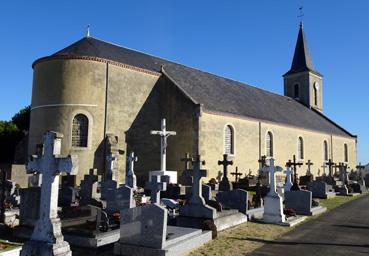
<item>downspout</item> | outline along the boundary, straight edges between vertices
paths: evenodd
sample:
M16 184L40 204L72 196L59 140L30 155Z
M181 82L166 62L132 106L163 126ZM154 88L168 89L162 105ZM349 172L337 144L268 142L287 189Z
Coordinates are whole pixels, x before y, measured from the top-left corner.
M106 169L106 150L107 146L106 143L107 124L108 106L108 98L109 80L109 64L107 61L106 65L106 69L105 88L105 98L104 121L103 140L103 167L104 173L103 178L105 181L106 172L105 167Z

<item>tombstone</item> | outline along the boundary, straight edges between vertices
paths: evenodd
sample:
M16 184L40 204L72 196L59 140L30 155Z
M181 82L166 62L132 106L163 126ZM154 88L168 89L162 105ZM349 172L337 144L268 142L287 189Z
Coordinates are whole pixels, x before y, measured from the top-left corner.
M312 192L312 197L314 198L318 198L327 199L332 198L336 196L336 194L333 190L331 185L329 185L325 182L323 181L317 180L308 184L307 189Z
M179 178L179 183L182 185L187 186L191 186L193 182L192 179L191 173L190 164L193 160L193 159L188 152L186 152L185 157L180 159L181 161L185 163L184 170L182 174Z
M245 190L239 189L235 189L237 190L227 191L221 191L216 194L216 200L222 204L223 205L232 209L236 209L240 212L244 214L246 214L246 213L248 209L248 192Z
M137 179L134 170L134 163L138 161L138 159L134 154L134 152L131 152L129 156L127 157L128 163L128 171L126 177L126 184L129 188L130 187L135 190L137 189Z
M293 155L293 163L290 159L286 164L286 166L289 167L293 167L294 174L293 185L290 190L300 190L300 188L298 182L297 167L299 167L304 164L296 162L296 157L297 156Z
M117 182L113 180L108 180L101 183L101 199L106 202L106 212L109 214L119 213L122 209L134 208L136 206L135 201L133 197L133 189L125 185L119 187Z
M167 226L167 218L168 214L166 209L155 203L140 207L124 210L121 213L120 230L120 238L119 242L115 244L114 251L115 256L116 255L183 255L197 247L211 240L211 231L202 231L198 229L186 228L174 226Z
M104 180L114 180L119 182L121 179L120 180L119 163L119 155L124 154L124 151L119 149L119 137L113 134L107 134L105 139L106 143L105 156L106 156L105 167L105 175Z
M95 205L95 200L99 200L101 196L98 192L98 187L99 177L97 174L97 169L90 169L89 173L88 175L84 175L84 179L81 181L80 188L81 186L80 194L81 198L80 201L80 205L82 206L90 204Z
M212 198L212 190L210 186L208 185L204 185L203 183L202 188L202 196L205 200L206 201L211 200Z
M20 255L24 256L33 255L58 255L62 253L65 255L71 255L69 244L65 241L61 232L61 223L57 213L57 206L59 179L59 173L64 172L71 174L76 174L78 170L76 157L70 156L63 158L59 157L61 146L62 135L54 132L46 132L43 137L44 143L44 152L43 157L31 158L27 165L27 172L39 172L43 174L42 179L39 218L36 223L30 240L23 245Z
M292 179L292 168L289 166L288 166L285 172L286 174L286 182L284 186L284 190L285 192L290 191L292 186L293 186Z
M172 131L167 131L166 128L166 120L164 117L161 122L161 129L160 131L156 131L152 130L150 133L152 135L159 135L161 139L161 169L157 171L150 171L149 176L149 181L151 181L151 177L156 175L165 176L169 176L170 178L170 183L172 183L176 184L177 182L177 172L175 171L168 171L166 168L166 159L167 141L168 137L176 135L176 132Z
M160 193L161 191L165 191L167 188L167 182L163 182L164 179L169 180L170 178L169 176L163 177L159 175L155 175L151 177L151 179L146 186L151 192L151 196L150 199L152 203L155 203L160 205Z
M276 191L275 172L280 172L284 169L278 166L274 166L274 160L272 157L270 160L270 166L266 167L263 168L263 171L268 172L270 175L270 190L269 192L264 199L264 208L263 221L267 223L282 223L286 221L286 218L283 212L283 206L282 199Z
M228 176L228 165L233 165L233 161L231 161L227 160L228 156L229 155L225 154L223 155L223 159L222 161L218 161L218 165L222 165L223 167L223 176L221 181L219 184L219 190L222 191L231 191L232 189L232 183L229 181Z
M20 213L19 217L20 225L22 226L26 226L33 227L39 218L40 201L41 195L41 188L39 187L32 187L28 188L20 189Z
M194 157L193 164L193 172L192 170L193 184L191 190L191 194L184 206L180 208L180 215L185 216L199 218L203 218L214 219L216 216L216 210L213 208L206 205L203 197L202 196L202 191L201 178L207 176L207 170L200 169L202 165L206 163L200 159L200 155L198 155Z
M306 215L311 216L319 214L324 212L327 210L325 207L319 206L312 207L312 192L310 191L304 190L301 190L297 191L287 191L285 194L285 206L287 209L291 209L295 210L296 214L301 215Z

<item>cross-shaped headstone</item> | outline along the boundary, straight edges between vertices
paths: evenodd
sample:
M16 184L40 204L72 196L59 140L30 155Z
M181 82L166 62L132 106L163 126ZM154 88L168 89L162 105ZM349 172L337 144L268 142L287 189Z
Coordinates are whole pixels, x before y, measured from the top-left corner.
M235 182L238 183L239 179L239 177L243 175L243 174L238 172L238 167L236 167L235 172L231 172L231 175L234 176L235 176Z
M202 161L200 155L195 155L192 162L193 170L192 169L193 184L191 190L192 192L188 201L189 204L199 204L204 205L205 203L204 199L202 196L202 189L201 178L207 176L207 170L201 169L201 165L205 165L205 161Z
M128 171L126 177L126 184L127 186L132 188L135 189L137 188L137 183L136 176L134 170L134 163L138 161L137 155L136 157L134 153L135 152L131 152L129 156L127 157L128 163Z
M147 187L151 190L151 202L154 203L160 204L160 192L162 191L166 191L167 187L167 183L166 182L162 182L162 177L164 176L158 175L153 175L152 177L151 175L151 180L149 183Z
M325 163L320 167L323 169L323 174L327 173L326 172L326 169L327 167ZM319 177L320 173L320 171L318 174Z
M176 135L176 132L172 131L167 131L166 128L166 121L164 117L161 122L161 130L159 131L152 130L150 133L152 135L159 135L161 138L161 171L166 171L166 155L167 141L168 137L172 135Z
M327 163L325 164L327 165L329 170L329 175L328 173L329 177L333 177L333 172L332 167L336 165L332 160L333 159L329 159Z
M259 170L260 170L264 167L266 166L266 157L264 154L263 157L262 155L258 161L259 165Z
M185 157L180 159L181 161L185 163L185 167L184 171L190 170L190 164L193 160L193 159L188 152L186 152Z
M225 154L223 155L223 159L221 162L219 159L218 164L219 165L223 165L223 180L228 178L227 174L228 170L227 171L228 165L233 165L233 161L231 160L227 160L228 156L229 155Z
M268 195L273 196L279 195L278 194L276 191L276 184L275 173L278 172L282 172L283 170L282 168L278 166L274 166L274 159L272 158L270 158L269 164L270 165L263 168L263 172L268 172L270 175L270 190L268 194Z
M359 165L356 166L356 170L357 169L361 179L364 179L365 175L365 165L362 165L360 162Z
M347 184L348 180L347 173L347 165L343 163L340 163L336 166L339 168L339 172L340 180L345 184Z
M286 173L286 183L284 187L285 187L285 192L288 191L290 191L292 186L293 186L292 179L292 175L293 173L292 168L291 166L287 166Z
M308 160L305 164L306 164L308 168L307 171L307 175L311 175L311 167L313 164L314 163L310 161L312 160Z
M296 157L297 156L293 155L293 163L290 159L286 164L286 166L289 167L293 167L294 175L293 185L291 189L292 190L300 190L297 180L297 167L299 167L304 164L302 163L300 163L296 161Z
M27 172L32 173L36 172L42 174L42 178L39 219L36 224L30 240L44 241L52 244L55 243L55 237L61 236L61 229L60 221L57 214L58 193L59 187L59 174L63 172L74 175L78 172L77 161L78 160L76 156L69 156L64 158L59 157L61 148L61 141L62 135L54 132L46 132L43 137L44 152L41 157L31 158L27 165Z
M115 180L116 182L115 176L113 172L114 172L115 163L117 159L116 155L110 154L106 157L106 159L108 163L109 168L107 176L108 180Z

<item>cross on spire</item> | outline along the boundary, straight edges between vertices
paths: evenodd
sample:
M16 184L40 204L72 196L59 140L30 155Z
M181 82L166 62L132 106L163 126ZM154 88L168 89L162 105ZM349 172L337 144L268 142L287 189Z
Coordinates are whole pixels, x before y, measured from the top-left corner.
M90 24L88 24L87 29L86 37L90 37Z
M304 26L303 25L303 15L304 17L303 10L303 6L300 6L299 9L299 15L296 17L300 18L300 27Z
M166 171L166 155L167 141L168 137L172 135L176 135L176 132L174 131L167 131L166 128L166 120L164 117L161 122L161 130L159 131L152 130L150 133L152 135L159 135L161 138L161 171Z
M296 161L296 157L297 156L293 155L293 163L290 159L286 164L286 166L289 167L293 167L294 173L294 178L293 185L291 189L292 190L300 190L299 185L298 187L297 176L297 167L299 167L303 165L303 163L300 163Z
M239 181L239 177L243 175L243 174L238 172L238 167L236 166L235 172L233 172L229 173L233 176L235 176L235 182L237 183Z
M190 156L189 152L186 152L185 157L180 159L181 161L185 163L185 171L188 170L190 170L190 163L191 163L195 160L191 157Z
M223 165L223 178L228 178L227 176L228 170L227 172L228 165L233 165L233 161L231 160L227 160L228 156L227 154L223 154L223 159L221 162L219 159L218 164L219 165Z

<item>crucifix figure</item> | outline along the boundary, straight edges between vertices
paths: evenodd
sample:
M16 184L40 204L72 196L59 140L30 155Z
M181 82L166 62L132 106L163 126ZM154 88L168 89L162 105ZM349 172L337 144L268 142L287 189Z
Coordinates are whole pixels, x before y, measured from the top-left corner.
M219 185L219 190L224 191L228 191L232 190L232 184L229 182L228 177L228 165L233 165L233 161L231 159L230 161L226 158L228 158L228 155L226 154L223 155L223 159L222 161L218 161L218 165L223 165L223 177Z
M166 191L167 187L167 183L166 182L162 182L162 177L164 177L165 176L157 175L153 175L151 178L151 182L150 182L148 187L151 191L151 202L153 203L160 204L160 192L162 191Z
M68 243L64 241L61 231L61 224L57 214L57 209L59 186L59 174L63 172L73 175L77 174L78 170L77 156L69 156L64 158L60 157L61 143L62 135L54 132L46 132L43 137L44 145L44 152L42 156L35 158L31 158L26 167L28 173L32 173L37 172L42 174L42 179L40 205L39 218L36 223L31 238L30 243L24 245L22 249L21 255L31 255L29 250L33 249L32 243L40 243L41 246L46 246L51 253L60 246L67 248L70 251Z
M137 183L136 176L134 172L134 163L138 161L137 155L136 157L134 153L135 152L131 152L129 156L127 157L128 163L128 171L126 177L126 184L127 186L132 188L135 189L137 188Z
M188 152L186 152L185 157L180 159L181 161L185 163L185 167L184 171L190 170L190 164L193 160L193 159Z
M236 167L235 172L233 172L229 173L233 176L235 176L235 182L238 183L239 179L239 177L243 175L243 174L238 172L238 167Z
M311 174L311 166L314 164L310 161L312 160L308 160L305 164L306 164L308 168L307 171L307 175L310 176Z
M167 131L166 128L166 121L164 117L161 122L161 130L159 131L155 131L153 130L149 133L152 135L159 135L161 138L161 171L166 171L166 155L167 141L168 137L172 135L176 135L176 132L172 131Z
M297 180L297 167L299 167L304 164L302 163L300 163L296 162L296 157L297 156L293 155L293 163L290 159L286 164L286 166L289 167L293 167L294 174L293 187L292 185L291 190L300 190Z
M109 154L106 158L109 167L107 177L108 180L113 180L117 181L116 178L115 170L114 170L116 159L117 161L117 157L115 155L111 154Z
M290 191L292 186L293 186L292 180L292 176L293 172L292 173L292 168L291 166L287 166L286 173L286 182L284 186L285 192L288 191Z
M329 170L329 175L328 173L329 177L333 177L333 172L332 167L336 165L335 164L330 158L326 164L327 165Z

